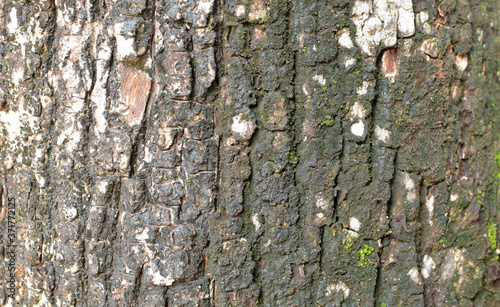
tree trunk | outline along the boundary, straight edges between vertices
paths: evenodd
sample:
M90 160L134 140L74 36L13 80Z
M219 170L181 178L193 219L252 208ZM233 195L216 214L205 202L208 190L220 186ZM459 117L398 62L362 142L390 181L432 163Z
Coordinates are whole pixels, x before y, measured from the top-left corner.
M395 1L179 0L4 0L0 6L0 76L1 225L3 233L0 302L6 306L500 306L500 268L497 226L500 222L498 191L500 158L500 78L499 3L494 0Z

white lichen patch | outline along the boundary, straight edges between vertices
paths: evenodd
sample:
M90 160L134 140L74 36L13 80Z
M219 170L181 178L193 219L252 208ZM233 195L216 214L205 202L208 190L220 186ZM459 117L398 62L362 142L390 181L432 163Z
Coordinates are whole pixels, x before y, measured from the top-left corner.
M16 86L18 86L23 79L24 74L24 70L22 66L14 68L11 77L12 83Z
M364 124L362 120L358 121L358 122L351 125L351 133L354 135L359 136L363 136L364 132Z
M346 57L344 60L344 65L347 69L348 68L356 63L356 60L352 57Z
M78 213L77 208L73 207L68 207L64 208L64 216L67 221L71 221L72 220L76 217Z
M38 299L37 303L31 306L37 307L41 307L50 306L51 303L48 298L45 292L42 292L39 298Z
M434 209L434 205L435 199L434 195L430 195L426 200L425 206L426 206L429 216L429 223L432 227L433 223L432 219L433 217Z
M366 95L368 93L368 89L372 82L364 81L363 81L361 86L357 87L357 95L360 96Z
M233 117L233 122L231 126L231 130L238 136L243 140L247 140L251 138L256 127L256 124L251 120L247 120L243 119L244 115L241 113Z
M243 5L236 5L234 8L234 15L238 17L244 16L245 14L245 6Z
M256 213L252 216L252 221L254 225L256 233L260 228L261 226L261 223L259 221L259 215L260 214Z
M146 272L152 276L152 282L154 285L163 286L168 286L172 285L175 280L170 275L164 276L158 271L160 270L154 270L153 266L149 266L148 269L150 271Z
M425 255L423 259L423 265L422 272L422 276L426 279L429 277L432 271L435 267L436 265L432 258L428 255Z
M354 47L353 43L350 36L349 29L345 28L340 31L339 32L338 42L340 47L345 48L350 48Z
M327 210L328 208L328 203L321 194L317 195L316 196L316 207L323 210Z
M463 71L467 68L468 64L468 55L466 54L462 55L457 55L455 59L455 65L457 66L458 70L462 72Z
M302 90L305 95L308 96L309 96L309 93L307 89L307 84L304 82L302 86Z
M388 0L358 1L354 3L352 11L352 20L356 26L356 33L355 40L364 53L373 56L377 47L382 44L386 47L396 46L398 31L401 37L408 37L414 34L415 30L413 5L411 0L405 0L394 2Z
M4 126L7 133L2 135L5 136L12 142L17 140L20 134L21 128L23 125L23 119L27 116L23 116L23 112L19 111L15 112L16 111L7 111L9 112L0 111L0 121Z
M316 214L315 215L315 222L319 222L318 223L322 222L325 218L325 217L323 213L318 213Z
M116 47L117 55L117 59L122 60L129 57L133 57L137 56L137 54L134 47L135 43L135 39L133 33L129 33L123 29L125 29L125 23L116 23L114 26L114 34L115 34L117 49Z
M315 75L314 77L313 75L313 80L317 81L319 84L324 85L326 84L326 81L324 77L322 76L324 75Z
M361 224L359 220L355 217L351 217L349 220L349 224L351 229L357 232L359 232L360 228L361 228Z
M390 131L380 127L381 126L376 125L375 128L375 135L377 139L378 140L383 142L388 143L390 139Z
M347 286L346 284L341 281L340 282L331 284L326 287L326 296L330 296L333 294L341 293L343 298L344 299L345 299L349 296L350 292L350 290Z
M366 114L366 110L357 100L352 107L348 115L351 119L355 119L355 118L359 119L363 119L365 116Z
M450 201L453 202L457 200L458 198L458 194L451 194L450 197Z
M425 11L421 11L423 12L419 12L416 16L416 22L417 26L423 27L422 28L423 33L427 34L431 34L432 32L432 28L428 22L429 18L429 14Z
M101 48L97 54L96 69L96 82L93 90L91 96L91 101L93 105L94 114L93 114L95 122L94 129L94 133L98 136L104 133L106 129L107 125L107 121L105 115L107 100L106 102L107 88L107 82L109 74L108 66L111 58L111 49L108 45L104 44L101 47Z
M253 21L254 20L259 19L263 19L267 16L268 8L264 2L263 0L254 0L252 4L251 3L250 11L248 15L249 20Z
M454 273L456 268L460 266L460 265L464 260L463 254L464 250L462 249L450 248L447 253L444 262L441 267L442 274L441 277L440 281L443 282L452 277Z
M137 233L136 231L136 235L135 237L138 241L142 243L146 243L146 239L147 241L149 238L149 228L147 227L143 229L142 232L138 231Z
M398 6L398 24L397 22L399 34L403 37L407 37L412 36L415 32L415 16L413 10L413 5L412 0L404 0L400 1L397 1ZM390 3L390 0L386 1Z
M409 173L404 173L404 177L403 181L405 186L405 188L407 191L407 197L406 195L407 201L412 202L416 200L417 196L415 188L415 183L411 178Z
M417 284L421 284L422 280L421 279L420 274L417 267L413 267L407 274L413 282Z
M267 35L265 31L261 28L257 27L255 27L252 32L252 41L254 41L263 40L266 36Z
M103 194L106 193L109 186L109 182L104 180L99 182L98 187L99 192Z
M346 238L348 242L353 242L351 241L355 239L355 238L359 237L359 234L356 232L351 230L347 230L347 233Z
M17 10L16 8L13 8L10 13L9 15L10 19L10 23L7 24L7 29L9 33L10 34L11 34L15 33L18 27Z

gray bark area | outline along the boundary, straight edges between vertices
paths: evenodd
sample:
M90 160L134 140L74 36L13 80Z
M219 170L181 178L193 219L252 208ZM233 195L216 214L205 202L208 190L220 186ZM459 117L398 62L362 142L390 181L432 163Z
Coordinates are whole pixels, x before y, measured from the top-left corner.
M500 306L500 267L497 241L500 218L498 202L500 114L500 44L498 32L499 4L493 0L398 1L174 0L55 0L21 1L4 0L0 5L0 150L1 229L3 234L0 302L6 306ZM8 298L7 198L16 200L16 299Z

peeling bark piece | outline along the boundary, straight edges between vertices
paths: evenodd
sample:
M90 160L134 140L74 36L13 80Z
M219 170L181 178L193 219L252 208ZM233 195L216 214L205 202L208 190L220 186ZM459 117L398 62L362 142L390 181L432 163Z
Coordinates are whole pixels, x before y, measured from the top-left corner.
M140 124L146 107L146 103L148 98L151 85L151 79L148 74L142 71L122 66L119 70L119 74L121 77L120 93L123 100L124 108L123 115L129 125L134 126Z

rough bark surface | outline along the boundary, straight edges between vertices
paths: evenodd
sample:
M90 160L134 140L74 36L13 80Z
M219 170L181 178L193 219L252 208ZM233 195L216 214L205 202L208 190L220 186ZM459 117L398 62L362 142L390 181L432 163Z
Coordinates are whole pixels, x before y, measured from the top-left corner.
M3 231L0 303L6 306L500 306L500 267L498 247L500 159L500 68L499 3L494 0L311 1L265 0L4 0L0 5L0 156L1 227ZM8 264L11 246L17 245L15 299L10 298ZM8 242L8 202L15 198L16 243Z

